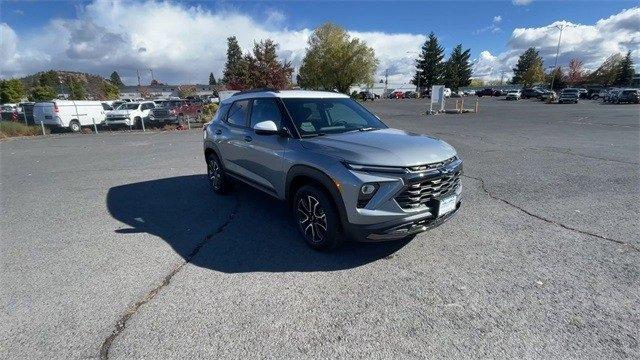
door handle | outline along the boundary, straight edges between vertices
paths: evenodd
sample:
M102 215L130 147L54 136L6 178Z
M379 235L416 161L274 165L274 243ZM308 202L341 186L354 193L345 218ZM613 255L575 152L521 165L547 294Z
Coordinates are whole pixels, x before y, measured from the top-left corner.
M252 141L252 137L248 136L245 136L244 139L246 142L250 142Z
M216 136L217 135L221 135L222 134L222 130L218 129L215 131Z

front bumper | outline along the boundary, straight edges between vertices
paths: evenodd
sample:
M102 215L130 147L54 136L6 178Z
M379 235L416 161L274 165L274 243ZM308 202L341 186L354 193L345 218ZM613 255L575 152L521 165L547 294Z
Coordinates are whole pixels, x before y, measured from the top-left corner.
M436 227L442 224L454 216L459 210L461 206L461 201L457 201L455 210L440 217L435 217L430 213L423 213L416 216L412 216L379 224L371 225L364 225L348 224L345 228L347 235L353 240L363 242L377 242L397 240L409 237Z

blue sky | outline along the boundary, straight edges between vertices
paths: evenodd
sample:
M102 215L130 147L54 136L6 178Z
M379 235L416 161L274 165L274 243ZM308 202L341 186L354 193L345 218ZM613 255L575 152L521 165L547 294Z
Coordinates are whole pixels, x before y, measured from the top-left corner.
M422 37L433 30L448 51L458 42L471 50L474 59L507 62L512 60L508 54L520 39L514 39L514 29L542 29L558 21L593 26L598 20L607 18L638 5L638 1L524 1L526 5L518 5L511 1L439 2L403 2L399 1L375 2L356 1L350 2L283 1L238 2L228 1L197 1L160 3L151 1L135 1L116 5L95 1L14 2L0 1L0 22L13 34L2 36L5 41L15 34L17 51L24 60L28 53L37 53L38 40L48 33L66 28L69 32L61 34L61 46L73 48L75 39L82 39L81 32L90 30L76 28L80 22L91 22L93 30L112 33L124 38L129 45L134 39L150 50L154 48L142 33L124 26L116 27L101 23L101 12L110 12L111 8L120 7L119 15L128 10L154 8L183 13L186 18L195 14L209 14L213 25L218 16L237 15L250 19L236 29L227 26L227 33L248 33L259 27L256 38L245 38L247 48L252 41L273 31L277 41L282 36L282 42L328 21L341 25L351 32L363 34L363 38L379 45L383 66L399 72L406 72L411 55L399 62L398 51L417 51ZM396 49L382 44L397 38L373 38L377 34L405 34L414 36L413 40L402 38L404 47ZM283 56L295 63L301 59L297 50L305 44L294 46L288 42L281 46ZM85 51L79 63L83 71L91 68ZM185 74L168 68L168 76L179 78ZM210 65L216 73L220 73L219 59ZM68 50L69 64L78 63L78 57L73 57ZM148 60L150 66L167 66L159 61ZM159 23L172 21L170 16L159 18ZM105 72L108 66L95 66L98 72ZM188 42L195 39L185 37L176 41ZM199 80L205 77L197 74L189 74ZM124 67L120 60L111 66ZM630 31L632 35L637 34L632 24ZM550 40L538 46L552 45ZM80 44L79 51L90 45ZM574 41L572 52L579 47ZM495 72L500 65L490 67ZM550 33L547 40L556 37ZM602 46L608 50L612 46Z

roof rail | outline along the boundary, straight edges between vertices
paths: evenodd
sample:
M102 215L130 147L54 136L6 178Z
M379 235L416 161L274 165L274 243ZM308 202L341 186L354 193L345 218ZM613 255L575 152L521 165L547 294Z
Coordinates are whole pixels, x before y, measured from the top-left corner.
M244 94L260 92L279 92L279 90L272 88L258 88L256 89L252 89L240 91L233 94L230 96L244 95Z

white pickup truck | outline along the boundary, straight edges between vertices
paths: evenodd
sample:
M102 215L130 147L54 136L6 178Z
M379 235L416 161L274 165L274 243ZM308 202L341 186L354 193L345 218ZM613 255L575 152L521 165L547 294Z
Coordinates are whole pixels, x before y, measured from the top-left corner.
M142 125L142 121L147 119L155 105L152 101L146 101L142 102L126 102L121 104L117 109L107 112L105 124L111 126L128 126L140 128Z
M112 108L108 104L98 101L53 100L48 102L38 102L34 104L33 113L35 125L43 124L51 128L66 128L74 132L80 131L82 126L92 126L94 123L98 125L105 122L106 112Z

